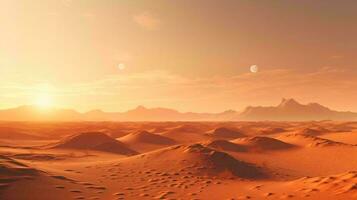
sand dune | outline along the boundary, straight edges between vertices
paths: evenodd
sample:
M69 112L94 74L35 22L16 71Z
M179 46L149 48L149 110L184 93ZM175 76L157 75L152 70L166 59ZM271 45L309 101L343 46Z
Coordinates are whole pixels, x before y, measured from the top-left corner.
M355 132L339 132L335 133L332 133L321 136L320 137L325 139L329 139L330 140L347 144L353 145L357 145L357 138Z
M176 144L176 143L177 142L170 138L164 136L151 133L150 133L146 131L139 131L127 135L118 139L120 141L127 145L131 148L136 150L137 151L144 152L169 146Z
M128 147L124 144L114 139L103 133L97 132L88 132L86 133L82 133L73 135L61 141L56 144L53 144L51 148L77 149L90 150L94 150L103 151L120 154L127 155L132 155L136 154L136 152Z
M139 143L146 143L162 145L172 145L176 143L175 141L169 138L159 135L147 132L148 131L140 131L138 132L129 134L125 136L120 138L120 140L126 143L132 143L130 144Z
M312 136L318 136L324 134L326 134L330 132L328 129L320 127L312 127L310 128L305 128L301 130L298 131L299 135L300 134Z
M172 139L182 143L192 143L201 141L209 139L209 136L202 134L206 131L205 130L197 126L185 124L162 133L161 135Z
M219 150L226 151L240 152L244 152L248 150L247 149L245 146L233 143L229 141L225 140L213 140L205 142L203 144L208 147Z
M0 139L15 140L36 140L45 139L45 137L43 135L42 137L34 134L30 134L20 130L15 129L17 128L0 127Z
M201 144L193 144L191 145L179 145L137 156L130 158L129 161L134 163L137 165L149 161L151 162L147 165L153 168L160 166L164 166L168 163L175 163L175 165L170 166L166 166L167 170L171 169L177 171L181 169L190 169L191 173L199 175L231 176L237 176L243 178L261 178L265 176L262 170L258 167L248 163L238 160L226 153L214 150Z
M26 164L20 162L8 157L0 156L0 199L52 199L56 200L71 199L78 199L79 195L73 196L74 191L82 193L82 187L78 185L76 181L63 176L56 175L31 167Z
M208 136L218 139L234 139L238 138L245 137L245 136L241 131L230 128L223 127L219 127L208 133Z
M3 176L33 176L39 174L39 171L33 168L28 167L28 166L13 159L3 156L0 155L0 175Z
M263 128L259 130L261 136L262 135L269 135L282 133L286 131L284 128L278 127L267 127Z
M351 145L340 142L333 141L331 140L318 137L310 135L302 134L298 134L294 133L296 134L289 134L281 136L278 138L285 141L299 145L309 147L319 147L338 146L353 146Z
M335 175L320 177L304 177L295 181L291 183L296 185L297 184L301 189L299 190L305 193L310 193L320 191L328 191L337 194L349 193L357 198L357 171L350 171L348 172Z
M204 127L197 125L199 124L185 123L187 124L179 125L179 126L174 128L173 130L174 130L178 132L188 132L193 133L202 132L203 128Z
M287 143L284 142L273 138L267 137L255 136L257 137L252 137L239 139L232 141L235 143L241 144L245 146L249 149L255 151L260 151L279 150L285 150L290 149L295 147L294 145Z

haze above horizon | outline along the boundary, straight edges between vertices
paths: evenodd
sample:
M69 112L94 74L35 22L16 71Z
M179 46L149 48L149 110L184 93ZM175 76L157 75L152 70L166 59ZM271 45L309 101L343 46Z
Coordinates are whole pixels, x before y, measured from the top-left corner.
M336 110L357 111L357 63L356 59L357 33L356 19L357 1L285 1L281 0L257 1L175 1L141 1L65 0L61 1L49 0L38 2L27 0L12 1L5 0L0 2L0 75L0 109L16 107L22 105L36 105L44 109L54 107L75 109L82 112L94 109L117 112L129 110L137 106L170 108L184 112L219 112L229 109L242 110L249 105L258 105L267 106L276 105L282 97L293 97L302 102L316 102Z

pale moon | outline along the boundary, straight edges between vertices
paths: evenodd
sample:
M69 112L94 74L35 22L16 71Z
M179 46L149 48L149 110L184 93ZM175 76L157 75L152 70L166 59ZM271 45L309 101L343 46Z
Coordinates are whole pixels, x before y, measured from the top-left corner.
M257 73L259 69L257 65L253 65L250 67L250 71L253 73Z
M118 69L120 70L124 70L126 68L125 64L121 63L119 64L118 65Z

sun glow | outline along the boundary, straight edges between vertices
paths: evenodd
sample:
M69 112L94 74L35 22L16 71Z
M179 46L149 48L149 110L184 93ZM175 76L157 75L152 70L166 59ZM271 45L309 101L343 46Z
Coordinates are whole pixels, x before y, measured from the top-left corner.
M53 106L53 101L51 96L47 94L41 94L37 96L35 100L35 105L41 108L48 108Z

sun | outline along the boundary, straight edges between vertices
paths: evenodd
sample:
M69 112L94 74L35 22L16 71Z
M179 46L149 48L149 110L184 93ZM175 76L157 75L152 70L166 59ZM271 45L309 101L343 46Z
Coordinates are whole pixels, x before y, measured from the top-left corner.
M49 108L53 106L53 101L51 96L47 94L39 94L41 95L37 95L35 101L35 105L41 108Z

